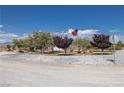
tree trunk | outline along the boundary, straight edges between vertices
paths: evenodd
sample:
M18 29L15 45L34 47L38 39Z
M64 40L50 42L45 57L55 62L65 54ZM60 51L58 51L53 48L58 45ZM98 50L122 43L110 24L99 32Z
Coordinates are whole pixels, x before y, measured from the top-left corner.
M81 53L81 48L82 47L78 46L78 53Z
M102 52L104 52L104 49L101 49Z
M42 47L41 49L41 53L43 54L44 53L44 49Z
M67 49L65 47L64 51L66 55L67 53Z
M104 50L104 49L101 49L102 53L103 56L104 52L103 54Z
M51 48L52 54L54 51L53 47L52 46Z
M32 46L30 49L31 52L35 52L34 48Z

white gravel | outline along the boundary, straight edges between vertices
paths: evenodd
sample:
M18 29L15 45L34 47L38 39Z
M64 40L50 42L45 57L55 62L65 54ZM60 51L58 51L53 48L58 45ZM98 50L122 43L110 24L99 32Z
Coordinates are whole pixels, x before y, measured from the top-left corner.
M25 87L32 87L30 86L36 87L40 86L45 87L60 87L76 87L89 86L87 87L94 86L119 86L124 86L124 71L123 58L124 60L123 53L124 55L123 51L119 51L115 54L119 55L117 56L118 64L114 65L101 65L104 64L114 64L110 61L107 61L107 59L111 59L113 57L111 56L85 56L50 56L40 55L24 54L20 54L11 52L7 53L9 52L0 53L0 87L5 87L9 86L20 87L20 86ZM100 64L98 65L83 65L85 64ZM77 65L77 64L81 64L82 65ZM60 64L55 64L58 63ZM122 65L117 65L120 64Z
M1 52L0 55L1 58L4 58L12 60L26 61L39 62L57 63L64 64L105 64L103 65L110 64L114 64L113 60L112 62L113 58L113 55L90 55L74 56L51 56L36 54L23 53L9 52ZM118 50L120 51L116 51L116 64L124 64L124 50Z

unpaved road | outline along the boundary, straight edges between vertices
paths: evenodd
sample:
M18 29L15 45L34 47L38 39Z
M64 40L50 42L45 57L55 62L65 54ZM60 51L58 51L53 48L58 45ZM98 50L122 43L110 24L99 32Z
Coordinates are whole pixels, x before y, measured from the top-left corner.
M54 86L58 87L61 86L61 87L65 86L69 87L73 86L77 87L84 86L124 86L124 65L83 65L61 64L54 64L38 62L23 62L15 61L7 59L0 59L0 86L3 87L12 86L16 87L18 86L29 87L34 86L36 87L41 86L45 87L46 86Z

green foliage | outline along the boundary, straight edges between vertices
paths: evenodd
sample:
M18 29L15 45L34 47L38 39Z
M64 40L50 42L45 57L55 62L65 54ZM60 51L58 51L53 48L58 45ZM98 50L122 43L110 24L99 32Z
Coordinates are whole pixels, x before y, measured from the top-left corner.
M19 48L26 47L25 41L21 39L17 40L19 39L14 39L13 42L13 44Z
M32 47L35 47L37 49L41 49L43 53L46 48L47 50L47 48L52 46L53 44L53 39L50 33L48 32L37 32L33 33L32 37L31 35L29 39L31 42L29 43L32 43Z
M77 39L73 42L75 46L76 45L77 45L82 48L88 49L92 47L89 40L83 39Z
M120 49L124 48L124 45L122 41L119 41L115 46L116 50L120 50Z
M78 46L79 49L77 50L81 52L83 49L84 53L87 49L94 48L93 46L92 48L92 45L101 49L109 48L109 50L112 50L113 48L111 45L110 41L109 43L109 36L101 35L94 35L93 39L94 40L90 42L89 40L85 39L80 39L76 40L78 39L74 40L74 42L71 38L65 37L53 37L50 32L35 32L33 33L29 36L24 39L15 39L13 40L13 44L12 46L8 45L7 46L8 50L11 50L12 48L15 49L15 47L18 47L20 50L23 49L29 50L30 48L30 51L34 51L38 49L42 51L42 54L46 49L50 48L52 49L55 45L60 48L64 49L65 53L66 51L66 49L71 45L72 41L73 41L73 45ZM124 48L124 45L122 41L120 41L115 45L116 47L116 49L120 49ZM72 48L71 50L73 50Z
M8 45L6 46L9 51L11 50L11 45Z
M35 49L39 49L43 51L42 52L44 52L44 50L48 48L49 47L53 46L53 39L50 33L48 32L34 32L33 34L24 39L21 39L17 40L19 39L14 39L13 41L14 45L18 47L19 48L28 48L32 51L35 51Z
M84 54L88 48L89 49L92 47L89 40L85 39L77 39L72 43L76 46L78 46L78 51L76 52L81 53L83 50Z

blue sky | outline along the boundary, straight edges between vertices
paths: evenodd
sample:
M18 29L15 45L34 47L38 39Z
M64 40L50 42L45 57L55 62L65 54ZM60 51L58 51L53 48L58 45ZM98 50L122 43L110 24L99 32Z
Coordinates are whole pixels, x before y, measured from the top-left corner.
M99 32L106 34L110 34L109 30L114 29L119 29L120 31L119 33L123 39L124 31L124 6L0 6L0 33L4 34L15 35L20 36L20 37L25 35L30 34L34 31L40 31L38 30L44 31L55 32L59 32L68 31L69 28L77 29L81 29L81 31L90 30L88 29L95 30L99 30ZM6 39L1 36L2 37L1 41ZM8 39L7 37L6 40Z

